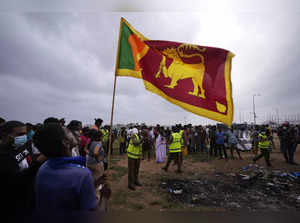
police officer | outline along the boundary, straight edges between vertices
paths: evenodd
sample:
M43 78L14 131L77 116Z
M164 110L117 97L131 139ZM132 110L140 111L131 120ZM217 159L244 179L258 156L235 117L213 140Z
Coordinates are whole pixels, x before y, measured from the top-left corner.
M131 134L129 143L127 151L128 155L128 188L132 190L135 190L135 186L142 186L140 182L139 181L138 177L140 165L140 161L142 153L142 146L143 140L139 137L137 128L134 128L131 130Z
M258 143L258 147L260 151L260 153L258 156L254 157L253 161L254 163L258 160L263 157L265 158L265 161L268 167L272 166L270 162L270 148L271 144L270 135L269 131L265 131L267 130L263 127L262 127L261 131L258 136L259 141Z
M181 173L182 172L181 168L182 162L182 154L181 150L182 144L182 134L179 133L179 131L178 127L173 127L172 130L173 132L170 137L168 141L169 146L169 150L168 159L166 166L161 169L165 170L167 173L168 169L168 168L172 160L177 164L177 173Z

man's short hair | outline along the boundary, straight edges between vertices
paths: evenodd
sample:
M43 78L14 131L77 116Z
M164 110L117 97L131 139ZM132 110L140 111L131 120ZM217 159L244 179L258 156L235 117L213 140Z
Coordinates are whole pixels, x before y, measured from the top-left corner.
M5 123L4 123L1 129L2 129L2 133L5 135L8 135L12 133L14 128L20 127L24 127L25 125L25 124L19 121L9 121Z
M62 126L58 123L48 123L39 128L33 137L33 141L35 146L37 147L39 151L47 157L60 157L62 154L63 145L63 141L66 137L65 132Z
M60 121L56 118L54 117L50 117L46 119L45 119L43 123L44 124L54 123L58 123L59 125Z
M0 118L0 125L6 122L5 119L4 120L1 116Z
M95 124L102 124L103 122L104 121L100 118L96 118L98 119L95 119Z

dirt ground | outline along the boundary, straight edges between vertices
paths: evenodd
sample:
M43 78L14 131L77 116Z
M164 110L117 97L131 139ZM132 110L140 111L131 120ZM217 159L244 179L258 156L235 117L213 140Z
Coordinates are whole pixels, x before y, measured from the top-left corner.
M205 206L201 206L196 208L185 205L172 202L168 193L162 190L160 186L162 180L175 179L196 179L200 176L205 176L212 179L217 179L218 173L226 174L239 172L244 167L251 163L254 155L250 152L242 152L243 161L237 159L219 160L213 157L209 157L205 154L190 154L184 157L183 166L183 173L179 174L175 173L176 167L171 164L168 172L165 172L161 169L166 163L155 163L154 155L150 161L146 160L142 160L139 174L140 182L144 185L141 187L136 187L136 191L132 191L128 189L127 172L127 155L117 155L117 150L112 157L112 162L110 174L110 179L112 191L112 196L109 202L109 211L165 211L188 210L216 211L219 209ZM272 167L267 169L275 170L279 170L287 172L300 172L300 166L289 165L285 161L282 154L279 151L279 145L278 140L275 136L275 144L277 148L271 153L271 159ZM295 161L300 163L300 147L299 144L295 154ZM259 165L266 166L264 159L262 158L256 163Z

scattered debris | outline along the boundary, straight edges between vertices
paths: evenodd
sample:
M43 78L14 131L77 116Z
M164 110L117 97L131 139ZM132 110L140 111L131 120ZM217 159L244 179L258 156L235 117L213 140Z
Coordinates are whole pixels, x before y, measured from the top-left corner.
M300 173L287 173L276 170L272 171L257 165L249 165L245 168L242 168L241 173L231 173L226 175L219 173L214 174L215 180L203 176L201 178L192 180L172 179L163 181L160 186L165 191L166 189L169 193L173 202L178 202L186 204L202 206L221 207L227 210L239 210L256 211L263 210L300 210L300 197L299 193L300 189Z

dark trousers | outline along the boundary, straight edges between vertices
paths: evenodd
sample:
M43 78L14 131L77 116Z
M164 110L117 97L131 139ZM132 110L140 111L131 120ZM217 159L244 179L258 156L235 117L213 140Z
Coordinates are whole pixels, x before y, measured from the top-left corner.
M217 151L215 142L211 140L210 143L210 156L214 156L212 155L217 156Z
M297 144L295 143L281 143L281 150L283 154L286 161L286 162L291 163L295 162L294 161L294 154L296 150Z
M204 142L200 142L199 146L199 150L201 153L206 152L206 146Z
M270 161L270 153L268 149L261 149L260 151L261 153L255 157L254 157L253 161L255 162L261 158L264 157L265 161L268 166L271 166Z
M127 152L125 151L126 149L126 142L122 142L124 143L120 143L119 152L120 150L120 155Z
M133 186L136 184L134 183L139 183L138 177L140 165L140 159L136 159L130 158L128 156L128 186Z
M237 153L240 159L242 158L239 151L237 147L237 144L229 144L230 149L232 158L234 158L233 151L235 150Z
M152 154L151 148L146 148L148 149L143 150L143 159L144 159L148 158L146 159L151 160L151 152Z
M181 171L182 159L182 152L177 152L173 153L169 153L168 156L167 165L166 163L165 169L167 170L169 166L172 161L177 164L177 171Z
M222 154L223 152L225 157L227 160L227 154L226 149L224 144L216 144L216 147L219 154L220 158L223 158Z

